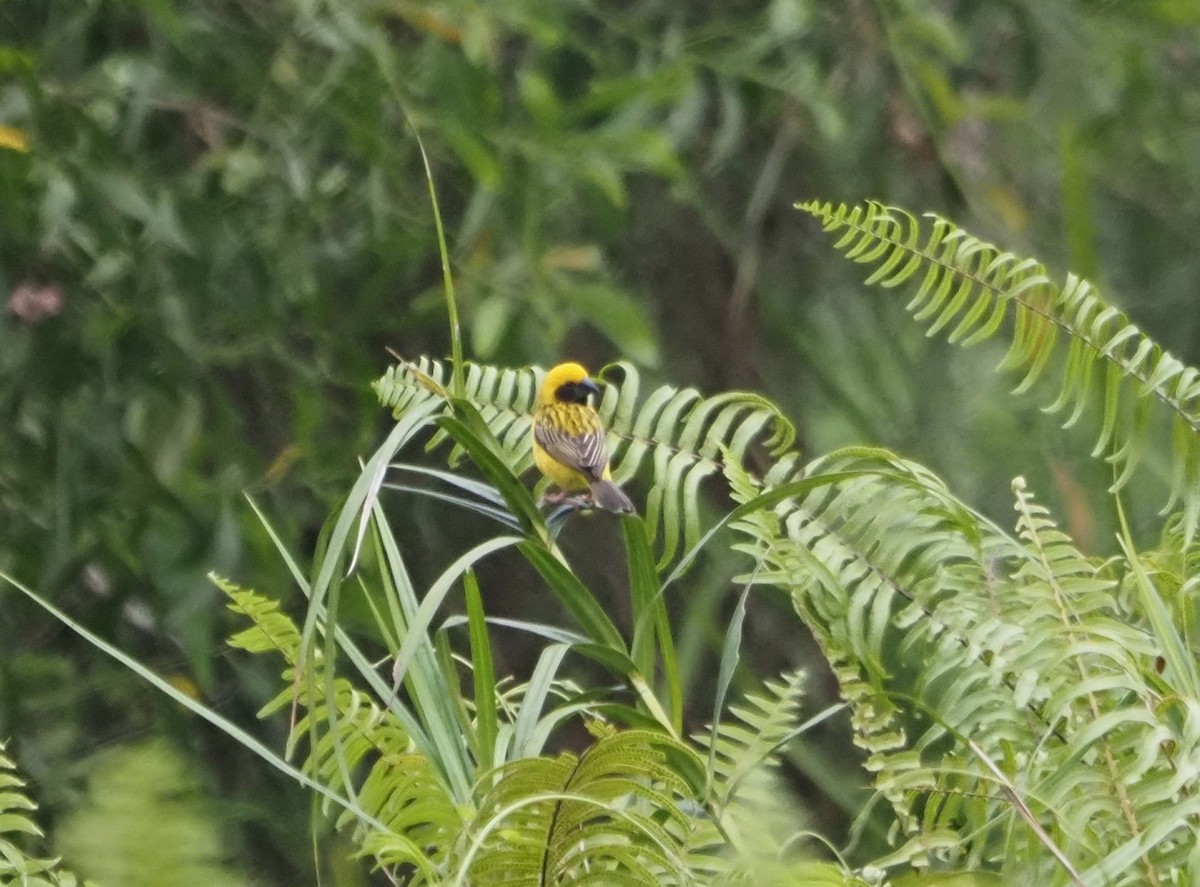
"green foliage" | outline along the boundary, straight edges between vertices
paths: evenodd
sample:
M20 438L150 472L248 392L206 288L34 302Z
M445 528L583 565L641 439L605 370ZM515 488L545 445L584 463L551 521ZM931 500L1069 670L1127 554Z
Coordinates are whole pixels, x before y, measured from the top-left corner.
M1136 561L1083 558L1017 482L1018 535L1006 534L959 502L930 473L883 452L846 452L804 466L803 477L823 483L814 493L746 517L735 526L755 541L746 547L760 565L753 580L790 588L798 611L819 636L854 712L858 740L871 754L867 765L896 814L893 834L903 845L883 862L924 864L941 856L971 866L1001 864L1010 880L1053 875L1037 863L1047 852L1038 834L1014 822L1019 798L1084 878L1102 876L1105 883L1141 883L1148 877L1166 878L1195 864L1183 850L1196 844L1195 828L1179 811L1179 797L1200 797L1200 783L1176 763L1200 752L1193 734L1194 666L1157 672L1158 655L1179 639L1162 636L1146 600L1130 593L1140 567ZM772 488L730 471L738 500L751 501ZM1140 590L1159 608L1158 590L1147 584ZM1165 710L1155 700L1177 700Z
M1187 512L1171 519L1158 551L1138 553L1126 530L1119 551L1102 558L1083 555L1018 478L1013 485L1017 523L1010 533L965 504L931 471L882 449L845 448L804 465L788 447L791 431L768 402L751 395L701 396L665 387L638 399L638 376L630 367L602 402L622 481L653 471L650 499L672 504L660 515L622 517L635 629L628 644L557 544L565 513L544 518L517 473L529 463L528 411L539 373L468 365L462 397L445 391L443 365L425 360L390 370L375 388L398 421L333 519L308 572L283 555L310 601L304 627L298 629L272 602L223 582L237 609L254 623L234 641L249 651L277 650L288 664L286 687L263 712L295 709L289 748L303 751L305 772L344 801L337 821L378 864L416 884L481 878L500 883L717 883L807 877L852 884L855 869L790 860L786 848L804 836L764 770L799 728L800 675L769 685L697 743L678 735L679 698L671 632L656 601L686 580L686 570L727 526L751 564L741 582L784 589L834 669L879 796L889 807L891 851L856 861L858 875L895 869L983 883L994 873L1009 881L1084 884L1184 883L1197 871L1200 672L1189 646L1197 605ZM927 255L864 224L853 242L884 263L876 278L896 283L928 265L924 295L944 293L914 306L961 336L997 333L1010 303L1017 317L1016 363L1027 371L1044 359L1021 334L1027 292L1048 285L1033 264L995 253L947 224L944 235L966 252ZM419 595L382 507L389 474L416 470L392 459L422 438L430 451L449 443L455 473L425 472L451 490L437 496L495 519L505 530L461 554ZM518 626L548 640L529 679L511 684L496 677L476 563L509 549L522 553L566 606L582 633L538 622ZM697 523L651 564L647 526L681 535L665 511L700 514L698 478L722 470L738 506L702 534ZM369 603L393 669L391 686L336 620L350 577ZM450 634L462 619L435 620L454 587L467 593L475 687L464 694ZM1117 382L1122 409L1105 434L1123 437L1144 403L1164 400L1157 386ZM586 657L619 681L631 705L565 675L567 656ZM550 740L565 724L582 717L598 738L579 754L550 752ZM775 457L760 477L745 467L749 443L770 429ZM1124 378L1142 365L1119 349L1136 330L1101 348ZM1092 344L1089 326L1059 321L1060 334ZM341 660L353 666L367 691L337 671ZM722 661L735 662L740 638L732 632ZM1070 392L1092 380L1068 367Z
M7 755L6 743L0 742L0 885L6 887L76 887L80 882L71 874L59 866L57 859L41 859L30 856L24 848L21 836L42 838L42 832L28 814L37 809L37 805L24 793L25 784L16 774L16 765Z
M256 703L261 674L231 673L219 656L219 598L202 578L211 568L279 589L287 579L269 541L241 505L243 488L262 496L285 548L315 535L376 430L361 380L377 373L386 343L406 354L446 354L438 278L454 268L466 342L477 360L514 367L610 351L710 391L752 386L779 401L815 453L864 439L915 455L994 519L1018 471L1050 502L1107 479L1103 463L1074 476L1045 445L1052 433L996 398L968 357L956 364L850 289L821 251L797 246L786 203L797 193L869 193L974 219L994 239L1029 244L1121 295L1159 342L1194 364L1197 255L1187 238L1200 222L1194 3L823 3L512 2L384 3L6 0L0 14L0 425L0 568L24 577L118 647L136 648L238 711ZM25 762L51 807L71 793L64 761L129 730L135 685L93 670L86 651L51 642L17 610L0 625L0 732L45 755ZM620 685L633 674L669 725L702 720L669 689L702 684L702 668L671 677L657 607L642 599L627 651L609 605L559 560L511 477L472 507L504 522L594 647L571 635L563 681L576 653L596 657ZM457 731L451 682L436 679L440 620L471 568L447 571L442 602L391 617L392 589L374 589L378 634L412 640L400 679L438 721L404 726L435 750ZM655 489L655 560L690 557L710 518L685 483L659 484L657 458L704 489L714 465L661 451L641 458L636 474ZM394 496L395 472L383 484L407 563L421 576L460 556L454 534L408 534L431 526L424 498ZM1172 540L1144 568L1194 649L1197 619L1183 550ZM722 596L725 560L689 591L674 643L706 653L715 628L700 602ZM349 557L300 582L336 620L355 626L358 584L341 582ZM1096 552L1114 522L1084 505L1063 512L1081 550ZM441 199L448 253L441 269L415 131L421 132ZM1144 468L1123 489L1147 503L1162 463L1151 432L1139 448ZM257 794L235 809L283 834L304 831ZM538 658L543 635L507 633L494 666ZM351 509L341 543L364 527L363 561L392 556L363 512ZM279 850L308 867L304 843L265 847L251 865L274 881ZM778 618L754 652L804 659ZM488 646L484 591L471 618L473 665ZM455 414L458 449L484 460L489 446ZM16 306L28 283L46 295L47 316ZM544 590L533 580L503 589L521 607ZM56 718L45 717L46 679L61 687ZM1135 531L1154 525L1138 502L1126 500ZM511 742L499 716L478 743ZM165 699L152 730L173 723L176 703ZM323 642L314 627L302 632L305 657ZM659 602L685 588L666 574ZM468 797L470 784L458 767L453 794ZM1121 409L1143 402L1122 382ZM1163 650L1177 673L1185 656L1170 645ZM372 698L389 699L391 682L381 677ZM417 615L428 620L414 636L402 630ZM374 500L370 479L354 506Z
M842 233L834 246L857 263L875 266L866 283L896 288L920 275L920 286L906 306L916 320L927 323L929 336L946 330L950 342L968 346L996 337L1007 319L1012 327L1010 347L1000 367L1024 374L1014 392L1022 393L1036 383L1048 364L1060 335L1068 341L1059 396L1045 408L1050 413L1069 412L1064 427L1075 425L1089 404L1102 408L1102 424L1092 455L1103 455L1116 469L1113 493L1126 484L1141 456L1155 400L1171 419L1175 463L1168 511L1182 497L1189 535L1200 520L1200 371L1185 365L1137 328L1124 313L1103 302L1090 283L1070 274L1061 287L1050 280L1043 265L981 241L945 219L932 215L932 228L925 237L916 218L902 210L875 203L852 207L811 202L797 206L820 219L827 233Z
M1160 551L1138 554L1125 531L1121 553L1098 559L1081 554L1019 478L1013 483L1017 531L1007 532L957 498L933 472L883 450L851 447L802 466L795 453L780 454L760 479L742 464L745 444L727 424L699 424L695 433L724 458L720 460L739 507L725 517L754 565L742 581L785 589L834 668L879 794L891 806L893 851L869 861L875 867L946 868L973 883L995 870L1009 882L1086 883L1184 883L1198 871L1200 838L1191 811L1200 801L1196 715L1200 710L1200 673L1172 614L1194 612L1196 585L1188 572L1192 506L1172 520ZM1197 372L1177 363L1078 280L1059 291L1038 264L1000 252L940 220L929 242L919 243L914 222L897 233L895 215L873 206L865 214L813 206L832 228L849 227L839 244L852 259L879 264L871 280L894 286L922 271L923 285L910 307L936 331L952 325L951 340L978 341L996 335L1010 312L1015 318L1014 344L1004 362L1024 371L1026 388L1047 364L1053 329L1070 341L1063 393L1052 407L1077 417L1098 385L1090 369L1098 360L1109 364L1097 398L1106 404L1101 440L1124 469L1112 492L1126 482L1147 406L1159 401L1174 412L1185 480L1198 450L1191 416ZM520 421L537 376L473 367L470 392L493 436L505 438L504 457L484 470L490 480L527 459L527 434ZM793 682L746 717L752 729L721 728L710 759L709 779L737 786L736 765L781 742L794 719ZM409 404L436 397L441 368L427 362L390 371L376 386L383 402L403 416ZM699 492L665 458L649 459L660 496L696 510ZM606 394L606 418L617 442L627 436L644 405L625 402L636 395L636 376L630 389ZM660 436L677 445L689 415L671 415L649 431L648 450ZM714 537L685 534L685 552L665 585ZM716 398L692 406L703 417L726 401ZM672 401L670 388L650 393L644 404Z
M793 672L777 683L766 681L764 696L750 696L743 707L730 707L730 713L738 720L717 724L711 739L709 769L712 784L710 790L714 804L720 808L733 802L747 777L765 764L772 764L778 751L792 735L792 731L798 720L804 679L804 672Z
M224 582L219 583L254 627L235 636L232 643L254 652L277 649L289 664L285 689L262 713L297 707L288 748L305 750L304 770L356 804L338 817L365 853L394 874L407 870L412 883L454 883L467 878L494 883L732 883L757 878L763 866L790 871L776 843L760 841L750 783L798 726L800 679L796 674L737 714L743 725L715 727L711 756L678 736L679 695L671 633L661 601L662 588L640 517L623 518L636 631L628 645L556 544L562 517L546 522L509 465L528 462L528 403L513 409L515 392L533 390L535 375L467 368L465 398L451 397L441 385L442 367L428 363L386 376L377 387L398 414L397 428L370 459L318 553L312 587L291 567L310 598L306 629L298 630L274 603ZM423 594L417 594L382 507L386 475L413 467L389 464L394 453L433 426L430 449L449 439L459 454L459 475L429 474L452 489L440 497L474 509L483 495L487 514L523 536L496 536L456 559ZM521 628L550 639L527 682L496 680L475 564L507 548L522 552L577 619L583 635L546 624L520 623ZM700 445L711 463L740 451L777 415L752 396L724 396L686 413L695 396L677 402L671 417L691 433L664 435L673 449L686 440L689 465L699 461ZM351 638L333 622L345 592L327 565L349 563L367 599L385 602L372 610L392 662L393 686L388 688ZM466 590L471 633L473 693L460 690L459 663L449 654L454 617L435 630L435 615L458 583ZM622 682L637 706L617 702L611 690L591 689L560 674L569 653L588 658ZM580 754L548 754L552 735L583 717L598 739ZM372 691L362 692L330 666L344 655ZM795 816L775 812L780 844L793 838ZM666 469L668 497L681 499L671 483L688 484L687 471ZM484 392L508 391L505 408L469 397ZM816 867L832 883L846 883L841 867ZM469 463L482 471L490 487L460 475ZM737 429L746 408L758 409L750 431ZM626 421L650 421L657 414L646 411ZM466 774L472 788L463 795L458 774Z
M86 798L56 829L56 844L66 859L104 884L122 884L131 887L202 887L248 887L252 880L228 864L236 845L201 792L201 777L190 760L161 740L107 749L90 761Z
M337 820L338 827L353 826L357 844L390 872L410 870L407 883L452 883L475 879L491 884L558 883L691 884L694 865L704 870L720 869L720 858L686 851L687 842L695 827L695 813L684 812L686 801L694 807L705 784L704 767L697 753L662 730L619 730L595 722L597 741L582 754L542 755L537 746L514 743L508 760L495 768L479 768L470 802L456 805L447 782L390 711L340 677L332 679L332 692L309 697L294 668L300 649L300 633L273 601L221 581L234 609L254 624L231 639L234 645L252 652L278 651L290 665L284 676L288 687L261 712L266 715L299 702L301 710L290 737L292 746L307 745L305 768L323 783L356 798L368 820L344 812ZM533 683L518 696L496 684L499 712L517 711L513 725L518 731L535 693ZM560 682L557 689L578 711L579 687ZM469 737L478 728L478 721L462 724Z
M309 745L304 769L325 785L357 800L362 811L385 828L372 828L352 811L343 810L336 821L339 828L355 827L356 840L383 865L399 867L412 864L430 880L450 841L463 826L453 798L428 757L422 754L394 714L343 678L331 678L332 686L314 695L305 694L297 666L302 641L298 629L280 610L277 603L223 581L219 584L231 600L230 608L251 620L253 625L234 636L229 643L253 653L274 652L281 654L289 666L283 674L288 686L260 712L263 716L292 707L297 699L307 700L302 714L294 723L288 746ZM323 674L310 674L308 685L324 686ZM368 768L365 778L350 780L361 764ZM320 655L310 660L310 666L322 667Z
M780 751L804 728L798 728L805 674L799 671L784 675L780 681L766 681L762 692L748 694L741 705L730 705L728 719L716 723L707 733L693 737L699 746L707 751L708 798L717 817L711 825L720 824L720 838L736 848L735 863L737 873L749 883L803 883L803 876L819 880L817 871L791 857L787 848L807 837L801 827L809 817L793 797L784 779L775 768ZM839 885L847 875L845 868L826 867L825 877L835 878ZM699 842L705 831L698 827L692 840ZM719 836L709 835L707 839L716 841Z
M856 449L832 454L801 468L781 459L761 482L730 461L726 471L743 512L734 525L752 540L744 546L757 565L750 581L788 588L803 619L818 635L855 714L855 728L880 792L893 805L899 849L878 864L951 860L956 866L999 866L1007 879L1121 883L1180 883L1200 867L1192 806L1200 802L1200 783L1190 762L1199 753L1193 721L1200 705L1195 658L1170 616L1164 590L1180 590L1190 610L1196 588L1186 572L1193 513L1174 520L1160 551L1138 554L1126 536L1123 554L1105 559L1083 557L1018 479L1014 484L1018 532L1009 535L959 501L931 472L884 452ZM1122 440L1118 458L1128 463L1144 406L1157 401L1176 413L1180 460L1195 459L1191 381L1198 374L1167 355L1077 281L1063 293L1050 285L1039 265L996 251L941 220L925 244L889 210L849 211L810 205L832 229L849 228L839 243L851 259L879 264L871 280L893 286L922 271L924 284L909 306L938 330L957 320L951 339L993 336L1008 311L1017 316L1015 341L1008 362L1036 377L1050 349L1048 329L1056 329L1071 341L1065 385L1055 408L1082 404L1090 390L1094 360L1107 360L1103 441ZM1153 580L1143 564L1175 564ZM1118 412L1118 399L1134 404Z
M512 761L484 779L485 792L479 802L479 828L467 857L474 858L463 880L492 884L612 883L625 885L686 884L693 883L678 837L691 821L682 805L697 798L697 787L689 784L682 774L701 772L699 760L678 760L691 755L687 748L660 731L618 730L597 729L599 739L578 757L572 754Z
M1191 648L1197 605L1187 510L1171 520L1158 551L1139 553L1125 531L1121 551L1100 559L1082 554L1018 478L1013 484L1017 527L1010 533L964 503L930 470L882 449L848 448L803 464L789 446L792 429L762 397L736 393L710 398L665 386L640 398L638 375L630 366L601 402L622 482L652 472L647 518L622 517L635 633L628 643L557 544L567 512L544 517L518 474L530 464L528 417L540 372L467 365L461 396L446 392L444 365L425 359L391 369L374 387L398 420L331 521L309 571L279 548L310 603L302 629L260 595L219 583L253 625L233 640L248 652L278 651L287 663L284 689L263 712L295 711L288 749L304 755L303 769L343 808L335 820L379 866L412 883L729 883L813 879L847 884L882 869L983 883L994 873L1008 881L1087 884L1182 883L1196 871L1200 677ZM781 746L800 730L801 675L791 674L732 710L735 719L690 743L679 734L680 693L670 626L660 603L724 527L739 535L734 547L750 560L742 583L782 588L822 647L852 713L853 732L889 814L892 849L845 866L789 859L792 843L807 838L767 771ZM1050 286L1037 265L992 250L944 222L934 250L891 236L890 222L832 213L853 226L850 256L883 263L874 279L895 284L927 269L914 309L957 339L996 335L1010 309L1017 317L1012 362L1030 374L1047 360L1026 329L1059 303L1033 304L1029 292ZM519 623L521 629L548 640L528 680L511 682L496 677L477 564L510 548L524 556L576 620L578 632L543 623ZM421 473L445 487L427 492L496 520L504 530L461 554L419 595L384 510L388 476ZM1125 404L1105 426L1105 437L1128 441L1144 404L1182 395L1135 378L1144 360L1120 350L1136 331L1110 334L1099 351L1121 377L1102 391ZM366 601L393 670L391 685L337 620L346 593L355 586ZM703 531L698 480L722 470L738 506ZM465 589L474 668L453 654L454 617L436 623L452 589ZM566 675L568 657L586 657L618 681L632 705ZM429 452L448 448L454 474L392 462L421 439ZM579 754L551 752L551 737L581 718L597 738ZM1096 326L1072 322L1082 307L1064 296L1074 314L1053 324L1062 336L1094 346ZM748 446L767 432L773 460L760 477L746 468ZM1068 365L1069 406L1077 413L1093 377ZM741 637L730 631L722 661L736 663ZM663 538L658 565L648 553L651 527ZM1136 351L1171 365L1144 336ZM1089 295L1086 313L1119 318ZM341 672L339 662L352 666L366 690ZM1194 373L1156 373L1178 383Z

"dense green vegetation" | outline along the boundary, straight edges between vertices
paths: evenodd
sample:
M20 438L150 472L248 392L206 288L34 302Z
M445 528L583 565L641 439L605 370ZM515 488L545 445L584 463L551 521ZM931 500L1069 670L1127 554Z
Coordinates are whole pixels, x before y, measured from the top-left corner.
M639 4L211 2L8 2L0 10L0 418L0 569L206 705L283 749L287 714L256 726L252 713L282 691L273 665L226 645L245 622L229 616L209 570L284 602L312 653L326 617L300 599L289 565L242 494L249 491L307 584L335 595L338 623L369 660L401 649L401 621L388 611L399 573L386 548L393 536L412 588L448 593L430 629L455 612L469 617L423 639L404 680L464 681L442 695L470 702L440 724L469 734L490 704L463 669L448 666L452 649L479 667L482 614L581 630L638 666L622 671L611 656L547 661L575 638L491 629L491 673L516 691L540 676L559 710L576 692L628 681L609 720L670 725L680 742L704 728L727 698L775 699L791 724L839 707L826 656L855 705L886 709L898 687L924 686L906 658L931 644L961 681L972 682L979 652L936 643L940 598L870 612L864 640L840 632L829 608L806 611L779 547L821 545L759 525L739 555L735 525L708 541L681 584L651 601L635 592L672 577L681 556L730 510L725 481L745 500L758 478L786 485L791 464L877 475L898 509L927 513L902 490L940 491L937 531L987 552L982 586L953 554L956 601L985 588L1006 606L1042 615L1036 595L1067 574L1089 613L1128 624L1129 635L1088 624L1134 662L1085 708L1159 699L1150 734L1124 735L1100 755L1119 763L1128 742L1147 775L1196 697L1181 681L1195 668L1188 503L1195 500L1195 442L1185 365L1200 363L1194 304L1200 267L1188 239L1200 220L1200 10L1195 3L851 3ZM320 865L329 884L368 882L305 793L5 585L0 613L0 737L31 782L54 851L89 878L133 884L101 850L210 883L296 883ZM365 458L392 429L368 384L388 366L387 345L406 357L450 352L431 181L439 200L467 356L485 367L545 366L566 354L596 367L623 358L620 407L631 419L661 382L706 393L749 389L770 399L755 407L795 427L803 460L782 462L747 435L723 470L648 460L629 485L649 512L648 560L631 525L571 516L557 540L486 457L488 434L455 402L456 474L496 485L521 545L467 573L446 567L495 534L490 511L390 489L364 543L334 524ZM868 288L792 203L815 197L938 210L1020 255L1089 277L1151 337L1123 339L1116 376L1088 376L1063 325L1055 349L1007 325L965 353L927 336L897 301ZM870 774L851 752L851 719L838 711L785 746L772 795L861 867L904 843L887 826L918 813L930 829L1010 828L1009 843L981 841L953 866L995 869L994 847L1044 851L1000 784L964 789L985 758L962 761L961 727L939 708L942 726L905 726L945 758L913 767L918 783L960 764L963 806L918 810L900 782L881 785L890 805L871 803ZM194 869L151 836L144 847L104 840L116 783L145 823L177 819L192 836ZM991 373L1014 337L1024 370L1043 355L1069 379L1056 414L1053 382L1008 398L1009 378ZM547 595L569 582L531 552L529 539L564 554L583 590L548 612ZM579 716L523 751L582 751L594 742ZM1084 872L1115 837L1050 834ZM1172 883L1171 831L1129 876ZM505 762L473 745L450 784L460 805L473 767ZM1119 489L1128 531L1121 536L1112 463L1087 457L1104 429L1099 454L1136 467ZM1029 716L1049 666L1010 690ZM1062 572L1029 576L1024 556L1042 544ZM851 443L888 447L859 463L821 457ZM316 770L326 785L347 788L341 751ZM475 378L468 398L491 426L490 390ZM772 697L763 682L800 667L807 677ZM143 769L180 788L166 794L122 776ZM834 582L853 614L872 589ZM335 582L358 546L363 585ZM1039 652L1075 666L1078 640ZM788 593L743 593L746 580L769 578ZM895 570L937 559L915 542ZM428 467L445 462L411 446L401 458ZM1070 546L1047 527L1038 500L1071 535ZM797 857L828 858L817 841L797 842ZM325 689L310 685L305 705L329 708ZM1014 477L1020 476L1018 533L1011 534ZM498 450L523 463L503 427ZM390 677L372 703L389 709Z

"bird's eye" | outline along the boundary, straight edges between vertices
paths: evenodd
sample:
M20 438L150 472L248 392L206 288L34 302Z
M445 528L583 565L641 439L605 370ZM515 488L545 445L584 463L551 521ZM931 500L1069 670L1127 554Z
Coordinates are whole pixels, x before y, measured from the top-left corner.
M559 386L555 393L557 401L568 403L587 404L590 391L589 387L580 383L573 382L569 382Z

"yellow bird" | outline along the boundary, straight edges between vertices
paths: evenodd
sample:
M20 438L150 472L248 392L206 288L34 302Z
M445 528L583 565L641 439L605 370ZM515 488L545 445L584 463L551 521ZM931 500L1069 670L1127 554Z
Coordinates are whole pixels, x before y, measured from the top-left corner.
M600 388L588 376L586 369L578 363L563 363L549 371L540 389L532 422L533 452L538 469L564 492L588 489L595 506L617 513L632 513L635 509L629 498L611 479L606 436L598 414L588 401L591 394L599 395Z

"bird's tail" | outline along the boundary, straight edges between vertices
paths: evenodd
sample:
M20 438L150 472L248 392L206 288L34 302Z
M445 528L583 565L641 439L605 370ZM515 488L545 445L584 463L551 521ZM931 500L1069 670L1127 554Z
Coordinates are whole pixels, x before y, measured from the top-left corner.
M595 505L603 509L617 513L634 513L635 509L630 499L615 483L605 478L591 483L590 488Z

